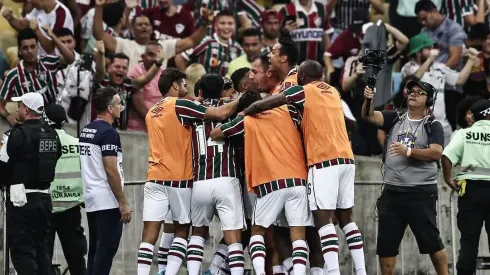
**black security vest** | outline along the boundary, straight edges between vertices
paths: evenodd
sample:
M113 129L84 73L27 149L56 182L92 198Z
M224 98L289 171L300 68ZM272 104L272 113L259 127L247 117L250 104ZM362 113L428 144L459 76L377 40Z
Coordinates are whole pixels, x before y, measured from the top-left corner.
M26 183L26 189L48 189L55 176L55 170L61 148L61 144L58 135L54 129L48 125L43 123L37 124L24 124L18 128L24 133L23 159L29 163L30 170L29 171L29 183Z

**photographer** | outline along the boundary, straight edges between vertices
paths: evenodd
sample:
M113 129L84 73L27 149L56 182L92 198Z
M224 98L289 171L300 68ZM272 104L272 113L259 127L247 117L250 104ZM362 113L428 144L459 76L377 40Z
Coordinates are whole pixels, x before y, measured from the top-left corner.
M352 144L355 155L376 155L381 153L381 148L377 141L377 132L376 128L362 120L360 116L360 110L364 99L363 94L363 90L366 85L367 75L364 67L383 65L383 70L379 73L376 85L378 91L382 91L389 94L388 98L391 97L391 73L393 65L399 58L400 54L408 44L408 38L395 28L388 24L373 25L369 23L363 26L364 40L364 46L370 49L383 48L381 45L375 45L372 41L379 36L386 37L386 33L393 35L393 43L387 47L385 54L386 56L386 65L385 61L370 53L364 53L347 58L344 67L341 80L340 80L344 94L342 96L352 110L356 117L358 128L357 134L352 136ZM378 106L385 103L383 100L386 96L376 97L374 101ZM365 59L374 64L362 64L361 59ZM387 41L381 41L380 44L386 45ZM377 62L382 64L375 64Z
M385 185L381 195L377 202L378 220L377 252L379 258L382 274L393 274L396 264L396 258L406 227L410 227L416 238L421 254L430 254L431 259L438 274L448 274L447 254L444 248L436 222L437 182L438 170L436 162L440 159L443 150L444 136L441 123L427 114L434 101L435 90L433 86L425 82L419 81L409 81L407 85L407 113L399 114L395 111L374 111L373 105L365 102L374 97L374 91L366 86L364 94L366 99L362 109L363 119L379 127L387 133L383 158L384 166L383 180ZM367 116L365 111L369 104L369 112Z
M459 192L458 204L457 225L461 233L459 258L456 266L458 275L470 275L475 274L476 268L476 262L481 231L484 221L487 233L489 232L490 226L489 222L490 204L488 199L490 194L490 163L489 159L490 151L490 144L486 138L490 133L490 100L482 99L471 106L470 110L473 116L475 122L472 126L458 131L444 151L442 158L442 164L444 179L448 186L452 189ZM461 171L454 179L452 176L452 166L461 163Z

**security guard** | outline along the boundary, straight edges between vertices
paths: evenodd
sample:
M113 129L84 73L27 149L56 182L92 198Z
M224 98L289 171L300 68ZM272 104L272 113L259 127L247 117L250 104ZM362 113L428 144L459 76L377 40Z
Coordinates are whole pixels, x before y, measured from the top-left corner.
M475 273L476 269L476 264L481 230L484 222L488 234L490 227L490 118L490 100L483 99L473 104L470 110L473 115L475 123L471 127L463 129L457 132L443 152L442 161L443 174L446 183L454 190L459 192L457 222L458 228L461 232L460 247L460 252L457 264L457 275L471 275ZM453 180L451 168L461 162L461 171L456 176Z
M87 254L87 242L81 222L82 218L81 213L81 206L83 202L83 185L82 180L79 154L78 139L66 133L62 128L63 124L67 119L66 112L61 105L51 104L45 108L44 122L56 130L61 142L62 155L56 166L55 180L51 184L51 195L53 207L52 224L52 230L48 241L51 255L53 254L55 235L58 234L65 258L67 262L70 274L75 275L82 275L86 274L86 264L84 256Z
M50 233L52 204L49 190L51 182L54 181L56 164L61 155L61 149L59 137L55 130L41 122L41 116L44 110L44 102L42 94L30 92L18 97L13 97L11 101L18 102L18 119L23 124L14 126L10 133L5 146L12 172L9 187L10 191L7 197L6 210L6 221L7 239L9 244L11 259L15 269L19 275L51 275L51 258L48 245L48 237Z

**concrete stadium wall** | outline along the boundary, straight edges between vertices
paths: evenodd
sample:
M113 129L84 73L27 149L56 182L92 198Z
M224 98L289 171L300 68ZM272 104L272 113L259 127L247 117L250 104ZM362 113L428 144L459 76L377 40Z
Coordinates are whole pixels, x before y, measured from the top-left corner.
M123 149L123 157L126 185L124 190L128 201L134 212L131 223L125 225L123 235L118 253L114 259L111 275L136 274L137 262L137 252L141 238L142 228L143 187L142 182L145 180L148 160L148 142L146 133L126 132L120 132ZM356 157L356 196L354 214L354 218L363 234L367 269L367 274L379 274L378 260L376 254L376 238L377 234L376 211L376 201L382 191L381 163L379 157ZM418 247L411 231L407 229L400 250L396 274L436 274L429 257L425 255L419 255ZM448 253L451 272L455 262L453 258L453 246L451 222L456 213L451 213L450 189L446 187L440 176L439 189L438 214L438 222L442 238ZM217 245L222 236L218 222L215 222L211 229L211 237L206 244L203 268L207 268ZM339 257L342 274L354 274L353 267L343 234L340 229L337 229L341 244ZM67 268L59 242L56 242L56 252L52 262L62 264L62 269ZM489 256L487 236L483 230L480 245L480 255ZM9 127L2 121L0 127L1 134ZM74 135L77 129L67 125L66 130ZM88 238L86 221L84 216L83 224ZM457 243L459 243L459 231L455 228ZM156 274L156 260L152 269L152 274ZM3 229L3 219L0 223L0 229ZM246 266L250 269L250 262L247 260ZM181 268L181 274L185 274L185 270ZM451 203L456 206L454 198ZM458 244L455 250L460 250Z

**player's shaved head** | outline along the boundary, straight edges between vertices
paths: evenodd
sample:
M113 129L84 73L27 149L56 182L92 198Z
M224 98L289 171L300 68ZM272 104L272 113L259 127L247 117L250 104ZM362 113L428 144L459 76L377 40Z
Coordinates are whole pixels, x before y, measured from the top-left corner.
M323 77L323 70L322 66L319 62L312 60L306 60L299 65L298 76L298 84L303 85L307 84L313 81L321 80Z

